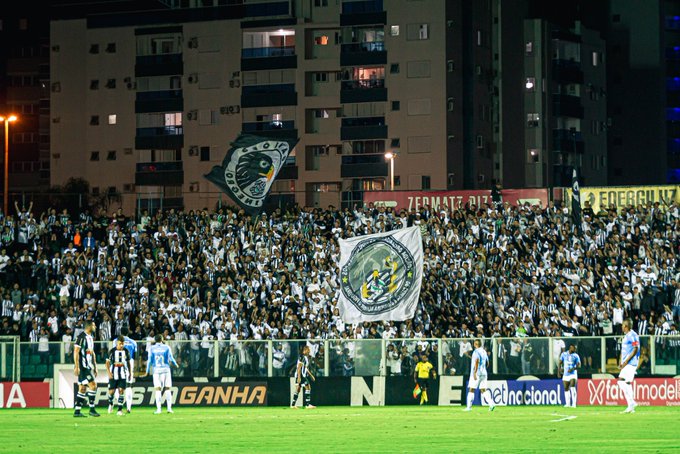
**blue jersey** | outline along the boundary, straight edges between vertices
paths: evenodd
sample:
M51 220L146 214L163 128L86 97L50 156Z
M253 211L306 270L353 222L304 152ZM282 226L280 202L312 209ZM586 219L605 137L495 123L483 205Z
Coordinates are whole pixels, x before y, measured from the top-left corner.
M124 342L124 348L129 352L131 360L132 359L136 359L137 349L137 345L136 341L132 339L127 336L124 336L125 341ZM117 338L114 338L112 342L112 348L116 348Z
M149 373L152 367L154 373L170 372L170 364L178 367L176 362L168 345L161 343L154 343L149 350L149 359L147 363L147 374Z
M638 334L631 329L624 337L622 342L621 351L621 363L632 353L634 348L637 347L637 351L634 357L630 359L628 364L632 366L637 366L640 353L640 343Z
M580 356L576 353L571 353L567 351L561 354L560 359L563 369L563 374L568 375L576 373L576 367L581 365Z
M471 370L470 374L473 375L474 373L475 362L478 360L477 369L477 376L487 376L487 369L489 361L487 352L481 346L473 351L471 365Z

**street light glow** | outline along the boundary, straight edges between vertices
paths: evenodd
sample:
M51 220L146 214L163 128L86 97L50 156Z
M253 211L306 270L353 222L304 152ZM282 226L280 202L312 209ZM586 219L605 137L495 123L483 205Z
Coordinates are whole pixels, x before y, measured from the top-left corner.
M386 152L384 156L386 158L384 159L390 160L394 158L394 153L390 151Z

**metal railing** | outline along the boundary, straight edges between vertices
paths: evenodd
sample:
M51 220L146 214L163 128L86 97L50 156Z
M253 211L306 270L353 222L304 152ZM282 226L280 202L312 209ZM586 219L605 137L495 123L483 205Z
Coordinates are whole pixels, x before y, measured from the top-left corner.
M203 377L265 377L290 376L295 366L301 347L306 344L310 346L311 368L320 376L350 376L411 375L420 354L424 350L440 375L457 375L469 373L472 339L412 339L356 339L232 341L228 340L209 340L167 341L180 367L172 373L178 378ZM562 342L575 344L583 362L580 372L585 374L604 373L617 374L621 337L542 338L484 338L484 346L490 353L491 370L493 374L521 375L547 375L557 373ZM73 344L58 342L19 343L15 338L0 338L0 379L17 381L21 379L42 379L52 377L55 364L73 363ZM639 375L674 375L680 372L680 337L660 336L641 336L642 354ZM147 341L139 341L134 375L138 375L145 370ZM112 342L96 342L95 349L97 362L103 365Z

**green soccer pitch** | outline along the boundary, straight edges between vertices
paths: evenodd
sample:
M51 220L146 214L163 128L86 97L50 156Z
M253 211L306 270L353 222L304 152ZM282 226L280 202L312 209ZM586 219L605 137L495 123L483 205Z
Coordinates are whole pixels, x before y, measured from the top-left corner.
M619 414L623 407L580 407L572 410L559 407L499 407L493 412L477 407L467 414L461 407L320 407L316 409L266 408L174 408L175 414L154 415L152 407L135 407L130 415L106 414L106 408L100 408L101 418L72 418L72 410L0 410L0 452L73 453L134 453L138 452L227 453L386 453L533 452L605 453L650 452L680 452L680 408L638 407L636 414Z

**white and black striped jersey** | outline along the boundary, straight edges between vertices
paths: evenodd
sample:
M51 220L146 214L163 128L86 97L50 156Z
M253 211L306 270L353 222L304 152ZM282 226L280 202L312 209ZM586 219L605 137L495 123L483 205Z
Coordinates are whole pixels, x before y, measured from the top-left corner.
M309 360L307 356L302 355L298 358L295 375L296 380L303 380L307 379L309 372L308 368L309 366Z
M79 365L81 369L94 369L94 341L93 336L83 331L78 336L76 340L75 347L80 349L79 356Z
M112 380L127 380L130 374L129 366L130 362L130 352L125 348L119 351L116 347L109 350L108 359L108 367L113 376Z

